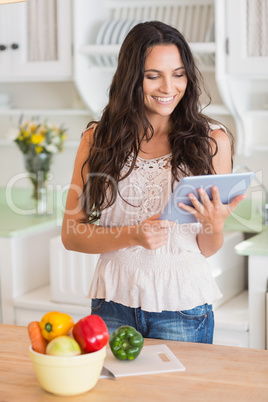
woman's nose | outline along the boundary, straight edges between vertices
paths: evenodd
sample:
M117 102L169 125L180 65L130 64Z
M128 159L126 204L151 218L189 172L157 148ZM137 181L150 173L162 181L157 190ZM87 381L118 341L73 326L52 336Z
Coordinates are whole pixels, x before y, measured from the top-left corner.
M172 91L172 87L173 87L172 83L172 79L168 77L164 77L161 83L161 87L160 89L162 92L170 94Z

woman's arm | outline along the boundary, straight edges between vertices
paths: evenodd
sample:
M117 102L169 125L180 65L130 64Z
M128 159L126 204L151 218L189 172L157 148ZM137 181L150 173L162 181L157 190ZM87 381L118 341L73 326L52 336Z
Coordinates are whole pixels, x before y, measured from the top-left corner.
M212 200L210 200L206 192L202 189L198 190L202 202L201 204L193 194L188 194L195 209L184 206L183 208L191 212L202 225L201 229L197 237L198 246L205 257L209 257L217 252L221 247L223 243L223 233L224 223L226 219L234 210L240 201L246 197L243 195L237 196L229 205L222 205L218 189L215 185L212 189ZM217 141L218 151L213 158L213 164L216 174L231 173L231 146L229 138L227 134L221 130L213 130L209 136ZM213 152L215 149L215 145L213 141L211 143Z
M81 169L84 162L88 156L90 148L93 142L93 129L88 129L83 135L76 157L73 174L70 187L68 192L65 211L63 220L61 238L66 249L80 252L97 254L116 250L131 246L140 245L148 249L155 249L160 247L166 243L168 238L168 227L174 224L167 221L159 221L158 216L154 216L136 226L114 227L103 227L95 224L83 223L87 218L82 209L80 198L82 193L83 185L81 174ZM85 176L89 173L85 171Z
M203 205L207 207L207 210L210 216L205 221L202 225L201 230L197 237L198 246L205 257L209 257L217 252L223 246L223 232L224 222L230 212L222 205L217 187L212 189L213 199L211 203L205 192L199 191L200 196L203 202ZM231 173L231 146L229 138L227 134L221 130L214 130L210 133L210 137L216 140L218 148L218 152L213 158L213 166L216 173L217 174ZM215 151L215 143L211 141L212 150Z

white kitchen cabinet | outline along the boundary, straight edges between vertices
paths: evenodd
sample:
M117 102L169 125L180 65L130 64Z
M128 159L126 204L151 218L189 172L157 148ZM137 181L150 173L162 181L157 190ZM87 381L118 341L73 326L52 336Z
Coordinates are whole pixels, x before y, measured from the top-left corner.
M132 0L128 1L120 0L100 0L94 3L94 8L91 9L88 0L75 0L74 5L73 23L74 29L74 81L83 99L94 116L98 118L108 99L108 90L116 67L118 55L122 39L129 29L140 21L153 20L158 20L176 27L184 34L192 49L197 59L199 68L203 71L214 71L214 63L216 50L214 32L214 0ZM116 40L108 33L116 31L115 25L109 25L105 27L105 23L111 21L117 22L119 20L131 23L123 26ZM104 38L100 40L100 32L105 32Z
M31 234L21 235L10 237L0 237L0 277L1 281L0 285L1 297L1 319L4 324L12 324L16 323L15 318L14 299L37 288L48 283L49 277L47 267L48 264L49 238L59 234L60 229L52 225L48 228Z
M241 256L248 256L248 308L249 330L249 347L253 348L264 349L268 348L267 338L268 338L267 326L268 321L267 316L267 300L268 278L268 231L266 226L263 231L237 245L235 248L236 253Z
M250 348L249 338L250 334L249 329L249 319L248 296L248 292L249 291L245 290L240 293L225 303L214 311L215 326L213 343L219 345L242 347Z
M49 263L49 242L50 238L60 234L62 217L61 209L53 204L54 210L54 215L42 216L29 213L32 208L30 190L16 189L7 188L0 188L0 207L1 215L0 238L0 305L2 322L8 324L14 324L15 315L14 306L14 299L37 288L47 285L49 281L49 275L47 267Z
M245 347L249 347L249 328L248 307L247 276L246 261L245 257L236 254L234 250L236 245L243 241L245 235L241 232L224 231L224 243L221 249L215 254L208 259L212 269L212 273L223 295L222 298L213 304L215 323L214 337L213 344L223 345Z
M215 302L213 306L216 310L226 303L228 302L246 289L246 277L247 279L246 262L245 257L237 255L234 250L235 246L244 240L244 234L241 232L224 231L224 243L220 250L209 258L208 261L212 269L212 274L222 294L222 298Z
M91 302L88 298L88 305L83 305L68 303L63 303L53 302L51 299L51 290L49 285L46 286L43 286L32 291L24 294L14 299L13 304L14 319L13 323L17 325L21 325L26 326L32 321L40 321L43 315L50 311L58 311L69 314L73 319L75 323L80 319L87 316L91 313Z
M267 322L267 317L266 296L268 280L268 259L267 255L249 255L249 284L250 282L249 291L249 315L251 328L250 333L250 347L261 349L268 349L266 328Z
M267 79L268 67L268 33L267 18L268 6L267 1L243 0L227 0L225 5L226 9L227 34L226 41L227 63L227 70L229 74L236 74L240 76L247 76L256 77L256 75L264 75Z
M0 82L33 81L59 81L71 79L72 73L72 35L71 12L71 0L31 0L30 2L1 5L0 10Z
M236 150L238 155L250 156L255 152L268 152L268 143L266 129L268 122L268 40L267 1L250 0L216 0L215 5L215 23L217 43L216 66L216 79L223 101L234 117L236 128L237 145Z

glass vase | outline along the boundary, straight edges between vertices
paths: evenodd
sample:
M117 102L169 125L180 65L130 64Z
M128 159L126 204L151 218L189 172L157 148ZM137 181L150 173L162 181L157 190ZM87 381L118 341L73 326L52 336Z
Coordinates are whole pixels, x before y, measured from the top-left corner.
M34 179L30 180L32 181L34 187L32 197L33 198L35 202L35 206L36 214L39 215L44 215L48 214L48 201L46 183L45 181L39 179L35 180ZM40 176L40 174L37 175ZM38 172L41 173L43 172Z
M49 208L48 201L47 180L49 172L51 160L51 155L45 153L37 154L29 153L24 154L24 159L25 167L29 174L29 177L33 185L33 190L32 197L35 203L35 213L38 215L46 215L50 213Z

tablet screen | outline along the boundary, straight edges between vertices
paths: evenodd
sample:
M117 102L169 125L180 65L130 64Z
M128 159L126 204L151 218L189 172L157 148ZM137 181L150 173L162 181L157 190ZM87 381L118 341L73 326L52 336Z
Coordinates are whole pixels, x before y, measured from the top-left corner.
M189 193L192 193L200 200L197 190L199 188L204 188L211 200L212 198L212 186L217 186L220 194L221 200L223 204L228 204L238 195L244 194L255 176L255 172L246 172L244 173L218 174L213 175L193 176L182 178L173 192L161 214L159 219L168 219L180 224L187 223L197 222L196 218L190 213L177 206L179 202L192 206L192 204L188 196Z

